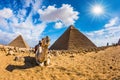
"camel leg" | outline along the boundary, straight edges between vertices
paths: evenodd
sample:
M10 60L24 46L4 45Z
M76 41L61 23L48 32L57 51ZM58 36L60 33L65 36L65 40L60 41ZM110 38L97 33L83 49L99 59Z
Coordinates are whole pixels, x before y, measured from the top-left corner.
M36 60L36 63L39 65L40 64L38 60Z
M37 59L36 62L39 66L44 66L44 62L39 62Z
M45 66L51 65L50 64L50 59L49 58L44 62Z
M44 66L44 62L43 62L38 65L40 66Z

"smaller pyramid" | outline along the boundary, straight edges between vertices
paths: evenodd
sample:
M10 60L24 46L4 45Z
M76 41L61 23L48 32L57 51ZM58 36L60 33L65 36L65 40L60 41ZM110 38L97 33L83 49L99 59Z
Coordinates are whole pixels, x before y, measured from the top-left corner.
M12 46L22 48L29 48L28 44L26 43L21 35L20 35L17 37L7 45Z

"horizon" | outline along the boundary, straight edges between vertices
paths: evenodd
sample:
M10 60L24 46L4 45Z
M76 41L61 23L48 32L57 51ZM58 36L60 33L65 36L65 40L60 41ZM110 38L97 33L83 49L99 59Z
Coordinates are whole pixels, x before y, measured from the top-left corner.
M92 1L84 0L75 1L69 0L55 0L57 1L49 0L24 0L26 1L18 0L0 0L0 35L0 44L7 44L9 43L19 35L21 35L30 46L33 47L45 36L49 36L51 40L51 45L61 36L70 25L74 25L75 29L76 28L91 40L96 46L106 46L108 42L110 46L114 43L117 43L120 38L119 36L120 34L120 8L120 4L119 6L120 1L118 0L111 1L107 0L106 1L102 0L90 0Z

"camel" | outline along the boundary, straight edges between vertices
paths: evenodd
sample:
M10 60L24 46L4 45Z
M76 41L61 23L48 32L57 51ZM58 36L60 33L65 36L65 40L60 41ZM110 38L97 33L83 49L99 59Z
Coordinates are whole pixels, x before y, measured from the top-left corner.
M49 65L50 61L50 58L47 56L49 56L48 51L48 47L50 44L49 43L50 41L48 36L47 36L40 41L38 46L37 47L35 58L36 58L36 63L41 66L48 65Z

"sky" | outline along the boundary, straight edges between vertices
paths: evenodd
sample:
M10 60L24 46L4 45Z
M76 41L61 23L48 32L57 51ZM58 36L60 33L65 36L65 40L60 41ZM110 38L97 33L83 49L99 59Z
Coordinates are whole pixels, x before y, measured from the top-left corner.
M117 43L120 37L120 4L119 6L120 0L72 0L0 0L0 44L7 44L9 43L15 38L19 35L22 35L26 42L32 47L33 47L37 44L39 40L46 36L49 36L51 41L51 45L59 38L70 25L74 25L77 29L90 39L96 46L106 46L107 43L111 44L116 43Z

